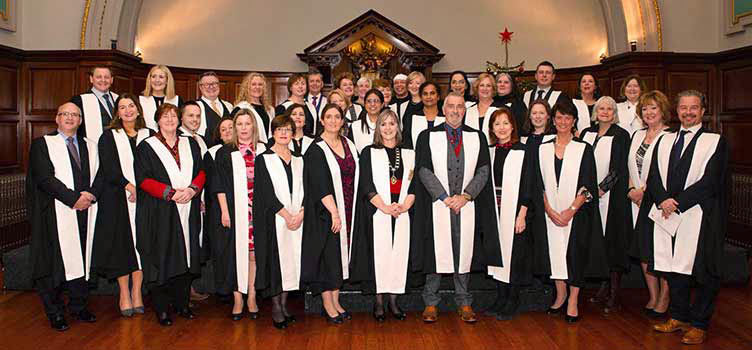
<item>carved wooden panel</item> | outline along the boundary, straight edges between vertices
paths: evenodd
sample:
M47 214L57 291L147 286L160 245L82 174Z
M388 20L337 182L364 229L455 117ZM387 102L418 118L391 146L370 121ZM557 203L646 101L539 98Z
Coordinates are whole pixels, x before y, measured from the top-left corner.
M0 122L0 168L20 166L19 157L19 147L21 146L18 141L17 122Z
M18 113L18 79L19 71L17 67L1 65L0 68L0 112L9 113Z
M736 165L747 166L752 167L752 157L748 156L752 153L752 143L749 142L749 138L752 133L752 123L746 122L726 122L722 124L722 133L727 140L729 148L729 164Z
M118 94L128 92L133 93L140 94L140 91L133 91L131 84L131 78L126 76L116 75L113 79L113 83L111 87L111 91L118 93Z
M721 112L728 113L738 111L748 111L752 110L752 99L750 95L752 92L752 64L737 68L722 70L722 89L723 93L721 97Z
M27 111L31 114L52 114L56 112L58 106L67 101L76 93L75 86L76 70L73 68L59 68L29 67L29 75L27 103Z
M666 83L666 87L664 91L671 101L673 102L676 96L682 91L690 89L696 90L706 95L708 98L706 114L712 114L712 96L710 93L709 71L691 72L678 72L674 71L667 73Z
M195 91L196 90L190 89L192 82L186 79L180 79L182 80L175 79L175 93L179 96L185 101L194 99L196 98ZM142 90L145 86L145 81L140 85L143 85Z

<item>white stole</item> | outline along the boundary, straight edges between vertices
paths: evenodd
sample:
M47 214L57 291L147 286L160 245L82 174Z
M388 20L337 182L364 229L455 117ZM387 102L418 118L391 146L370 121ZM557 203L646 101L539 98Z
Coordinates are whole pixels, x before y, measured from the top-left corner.
M277 245L279 250L279 265L283 291L291 291L299 289L301 262L302 236L302 225L296 230L289 230L284 219L279 215L275 215L275 224ZM275 154L268 154L263 156L274 190L275 196L292 215L296 215L302 208L302 202L304 194L302 181L304 164L302 158L293 156L290 163L292 172L293 191L291 196L289 189L288 178L281 158Z
M155 120L155 114L158 107L155 100L153 96L139 96L140 106L141 104L144 119L146 124L146 127L155 131L158 131L158 126ZM179 98L176 94L172 99L168 99L165 97L164 103L169 103L177 107L178 107L179 103Z
M328 167L332 177L332 183L334 188L336 205L342 223L339 234L341 261L344 281L349 278L349 262L350 252L348 248L348 244L347 233L352 226L352 221L348 221L345 209L342 180L339 166L334 154L324 140L317 143L324 153ZM358 158L358 154L354 144L349 139L344 139L347 144L342 147L349 147L351 153L356 166L355 176L354 191L357 192L359 175ZM352 206L353 220L356 212L356 200Z
M394 233L392 230L391 217L377 209L372 218L374 256L374 270L377 293L404 294L408 267L410 241L410 218L408 213L403 213L396 219ZM390 186L389 161L386 150L371 148L371 164L373 180L378 194L384 203L388 205L392 204ZM408 149L400 149L403 172L399 199L399 203L405 203L415 164L415 152Z
M676 239L672 249L672 235L654 222L654 267L656 271L673 272L688 275L692 274L702 223L703 211L701 205L697 204L680 214L681 220L675 236ZM716 150L720 137L718 133L702 132L696 142L689 171L684 186L685 190L703 177L707 165ZM658 171L664 188L668 189L667 178L670 154L678 132L671 132L664 135L659 139L661 143L657 152ZM653 209L660 204L655 202Z
M97 96L93 93L81 94L83 111L82 111L84 119L86 132L86 137L93 141L95 145L103 132L103 128L107 126L102 124L102 116L100 106L101 104ZM113 99L112 104L118 99L118 94L110 93ZM113 107L117 110L116 106Z
M205 101L203 99L199 99L201 100L197 103L201 110L201 121L197 133L201 135L206 137L207 131L206 107L204 103L208 104L211 109L211 102ZM224 109L232 110L232 105L227 102L222 100L218 97L216 100L219 111L219 116L220 120L223 117ZM209 130L210 137L213 130Z
M236 278L238 291L244 294L248 294L249 236L249 228L251 224L248 217L249 204L248 195L246 169L245 161L240 151L235 151L230 154L231 158L233 181L234 212L233 225L234 229L236 261ZM256 149L255 156L264 152L266 148L261 144L257 144Z
M544 194L553 209L560 212L570 207L576 196L581 162L585 149L585 144L580 142L572 141L565 148L559 183L557 185L554 163L555 151L554 142L542 144L539 149L539 163L544 184L545 190ZM541 215L545 215L551 274L550 279L568 280L567 253L573 218L566 227L560 227L554 224L546 213Z
M450 215L451 211L442 201L438 200L432 203L432 215L435 257L437 273L454 273L454 254L452 244ZM470 201L460 210L461 224L459 262L457 273L466 273L470 272L473 253L475 226L475 201ZM446 192L450 193L449 188L447 158L448 149L446 131L430 132L429 142L434 173ZM477 133L473 132L463 131L462 140L465 157L462 189L466 187L474 176L477 163L480 152L480 139Z
M525 155L525 150L509 150L502 169L504 175L502 179L501 190L502 195L501 208L496 205L496 200L494 197L494 206L496 213L496 220L501 248L502 263L502 267L488 266L488 274L495 279L506 283L510 283L511 266L513 246L517 213L517 208L523 163ZM491 150L490 174L493 188L496 187L494 175L495 170L493 166L494 162L495 152Z
M85 260L81 250L79 229L76 210L55 199L54 206L57 227L56 229L63 262L66 281L70 281L82 277L88 280L90 275L91 254L98 204L94 203L88 208L86 244L85 245ZM71 190L75 189L72 166L66 143L59 135L46 135L44 138L47 146L49 157L54 169L55 177ZM79 144L79 147L87 147L90 175L90 186L94 182L98 168L98 153L97 144L86 137L85 144Z
M130 184L136 184L134 169L134 157L127 134L123 129L113 129L112 132L115 145L118 153L119 163L124 177L128 180ZM135 221L136 203L128 201L130 195L128 191L124 189L123 190L127 206L134 249L138 264L139 270L142 268L139 254L136 245L137 239ZM140 144L143 140L149 137L149 129L144 128L139 130L136 139L136 145Z
M171 187L176 189L179 188L185 188L191 185L193 174L193 156L188 138L189 136L178 136L178 152L181 163L179 168L171 153L161 141L155 137L150 137L145 140L151 147L163 165L169 177ZM174 202L180 219L181 228L183 235L186 257L186 262L189 269L191 267L190 248L190 227L189 218L193 201L192 200L187 203L181 204ZM179 142L180 137L186 138Z
M497 107L489 106L484 115L483 120L483 125L480 124L480 118L478 104L476 104L467 109L465 117L465 124L477 130L481 130L488 140L490 134L489 127L490 115L491 117L492 113L498 109Z
M629 109L630 105L629 101L625 101L617 104L617 112L619 117L619 121L618 125L623 128L629 133L631 134L636 131L643 128L643 122L637 114L636 105Z
M412 123L411 126L411 134L413 147L417 147L417 139L420 133L428 128L428 121L426 117L421 115L412 115L411 118ZM434 122L434 126L438 125L445 122L445 116L436 116Z
M576 108L577 109L578 117L576 128L580 132L591 126L591 116L587 105L584 100L580 99L573 99L572 101ZM553 107L553 105L550 106Z
M351 128L354 142L357 149L359 153L367 146L372 145L375 133L375 123L371 123L368 117L366 117L367 127L370 132L367 133L362 131L362 120L357 120L351 124Z
M658 138L666 132L662 130L654 139L652 143L648 147L643 158L643 163L641 173L638 170L636 160L636 154L647 134L647 130L637 130L632 137L628 157L628 169L633 188L645 190L646 186L653 154L654 147ZM633 228L635 228L639 213L639 207L635 203L630 201L632 210Z
M597 184L600 184L605 178L609 172L613 139L613 136L607 136L603 135L599 140L593 151L596 165ZM599 198L599 208L603 233L605 237L606 230L611 191L607 191L603 196ZM583 140L592 146L597 136L597 132L585 132L585 135L581 135ZM616 127L616 125L612 125L611 127Z
M304 135L301 140L301 150L300 154L303 156L309 147L313 142L313 138ZM288 145L288 148L292 151L296 150L293 148L295 147L293 142L291 139L291 141Z
M557 101L561 93L561 91L553 90L547 101L550 107L553 108L553 107ZM537 90L537 87L534 88L524 93L523 101L529 109L530 97L530 96L533 92ZM545 98L546 94L544 92L543 97ZM533 100L537 99L537 95ZM554 87L550 87L551 90Z

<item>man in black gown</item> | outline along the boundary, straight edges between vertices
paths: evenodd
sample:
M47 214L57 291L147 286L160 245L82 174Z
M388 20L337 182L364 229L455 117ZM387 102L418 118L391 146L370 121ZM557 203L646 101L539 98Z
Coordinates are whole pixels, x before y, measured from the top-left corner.
M455 298L462 321L471 323L477 320L471 306L472 298L468 290L470 271L485 270L486 265L501 266L500 247L495 222L494 201L489 179L490 159L486 138L481 132L463 125L462 120L465 113L465 102L463 96L453 92L446 97L443 110L446 116L446 122L423 131L418 138L416 152L416 173L418 182L416 188L416 217L425 219L417 220L414 227L417 237L422 237L422 241L410 245L414 247L423 247L423 251L416 255L422 264L422 270L427 274L423 297L426 307L423 314L424 322L435 322L437 318L437 306L441 299L437 293L441 279L441 273L452 273L454 278Z
M537 66L535 75L536 85L534 89L525 92L523 100L528 109L534 100L541 99L546 100L549 104L549 106L554 106L558 101L571 100L564 92L554 89L552 85L555 78L555 69L552 63L548 61L543 61Z
M92 237L90 216L95 215L94 203L101 190L98 179L91 181L97 163L96 144L91 145L82 137L76 135L82 119L80 108L69 102L59 107L55 120L59 129L55 132L35 139L31 145L27 177L27 203L30 214L31 238L32 278L40 296L52 328L62 332L69 328L64 315L65 305L61 296L63 289L67 289L69 293L68 310L73 318L86 322L96 322L96 317L87 310L88 290L87 282L90 253L87 243Z
M671 319L653 327L657 332L670 333L681 330L686 331L681 342L690 345L704 343L719 289L723 263L723 252L728 204L726 198L726 173L728 154L725 138L704 128L701 123L705 110L705 95L693 90L678 93L677 112L682 125L679 129L663 135L656 143L647 185L652 209L649 215L652 220L644 226L653 232L653 258L652 267L665 275L669 283L670 297L669 311ZM680 215L680 222L676 228L663 219L671 218ZM696 281L695 303L691 303L691 288Z

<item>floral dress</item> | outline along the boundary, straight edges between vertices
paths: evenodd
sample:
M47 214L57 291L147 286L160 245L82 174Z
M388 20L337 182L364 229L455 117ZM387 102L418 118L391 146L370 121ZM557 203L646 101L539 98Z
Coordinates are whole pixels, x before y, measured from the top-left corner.
M247 187L248 195L248 208L249 230L249 251L254 251L253 218L252 212L253 204L254 173L255 148L249 145L239 144L239 148L244 160L246 168Z

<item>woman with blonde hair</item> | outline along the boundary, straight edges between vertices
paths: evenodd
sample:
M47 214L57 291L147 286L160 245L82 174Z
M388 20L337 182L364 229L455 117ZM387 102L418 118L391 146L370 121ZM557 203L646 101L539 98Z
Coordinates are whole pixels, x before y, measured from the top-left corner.
M227 295L231 290L235 299L230 317L236 321L242 319L244 311L243 294L247 294L247 308L251 319L258 318L258 306L256 300L255 278L256 270L253 217L254 179L255 157L266 150L266 146L258 140L258 126L253 111L246 109L240 109L233 116L233 136L230 142L217 151L216 162L219 178L214 190L221 212L221 225L229 231L228 236L232 237L224 248L230 250L229 254L220 254L228 260L215 262L228 267L224 282L216 286L218 293Z
M175 85L173 75L167 66L163 65L155 65L150 70L146 78L146 86L142 93L143 95L139 97L139 101L144 113L143 114L146 125L149 129L156 131L158 128L155 119L155 113L158 107L165 102L170 103L178 107L182 107L183 102L175 92Z
M467 109L464 122L468 126L475 129L480 130L485 134L487 138L490 136L488 121L491 114L498 108L493 106L494 98L496 94L496 86L494 77L488 73L481 73L472 85L472 93L479 99L477 103L470 103L466 102Z
M339 89L333 89L327 97L329 103L336 104L339 108L343 110L345 114L345 122L351 122L357 120L360 112L356 112L352 105L351 101L343 90ZM323 119L318 122L323 124ZM355 118L353 119L347 119L349 118ZM321 130L323 133L323 127Z
M355 98L355 78L353 74L349 72L345 72L338 75L335 81L335 88L341 92L347 104L347 109L342 109L345 113L344 117L347 122L351 122L358 119L363 110L363 106L359 104L354 103ZM328 103L333 103L330 99Z
M245 75L238 89L237 96L235 102L235 107L232 112L233 115L241 109L246 109L250 110L255 118L258 125L264 126L259 129L259 140L263 142L267 142L269 135L271 118L274 114L274 110L266 97L266 91L267 83L264 74L252 72Z

